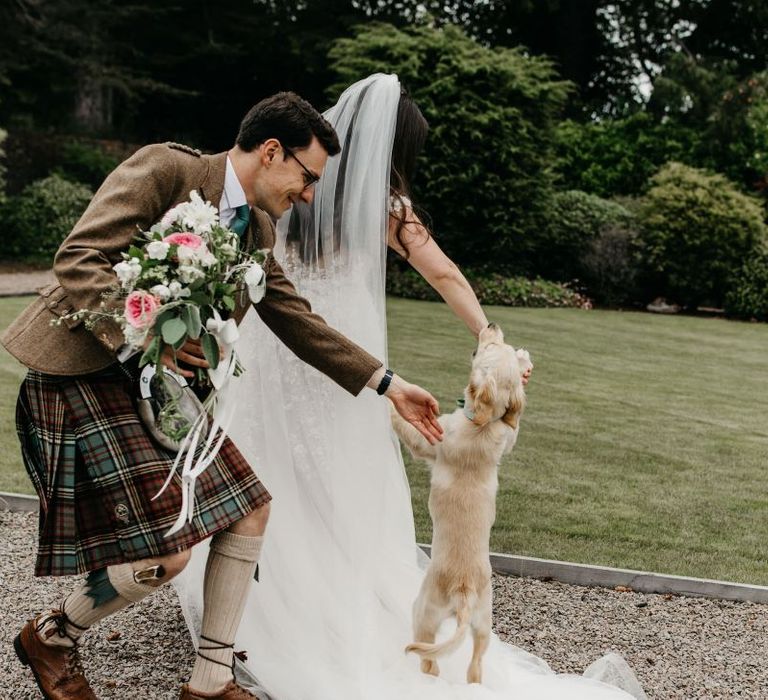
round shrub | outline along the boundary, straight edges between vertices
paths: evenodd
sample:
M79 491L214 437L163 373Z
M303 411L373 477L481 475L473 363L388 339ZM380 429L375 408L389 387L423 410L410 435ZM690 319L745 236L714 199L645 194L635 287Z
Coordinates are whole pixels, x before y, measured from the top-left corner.
M573 190L553 194L549 201L547 212L547 224L536 236L537 242L535 270L547 279L566 281L584 278L583 258L590 249L593 242L598 239L602 230L608 227L615 228L628 228L632 225L633 217L627 209L619 204L582 191Z
M53 175L34 182L25 188L18 196L10 198L5 204L3 222L6 229L6 255L11 258L50 262L64 238L68 235L86 208L93 194L85 185L71 182L58 175Z
M726 296L725 303L725 309L728 314L744 318L752 318L763 321L768 321L768 249L763 249L746 263L735 278L731 289Z
M722 306L732 279L748 256L766 239L767 232L760 204L753 198L743 194L724 176L709 173L672 162L663 167L651 180L652 185L640 207L642 230L642 254L649 278L649 291L652 296L662 296L689 307L701 305Z

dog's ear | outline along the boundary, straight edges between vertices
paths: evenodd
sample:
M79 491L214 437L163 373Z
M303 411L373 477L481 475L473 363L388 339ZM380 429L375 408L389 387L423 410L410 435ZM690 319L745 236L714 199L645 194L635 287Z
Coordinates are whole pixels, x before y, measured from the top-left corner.
M469 387L469 394L472 401L474 413L473 423L479 426L483 426L490 422L493 416L497 387L494 377L489 374L484 376L479 372L472 375Z
M516 382L510 396L510 401L503 417L502 421L514 429L518 429L519 419L522 414L525 407L526 399L522 381Z

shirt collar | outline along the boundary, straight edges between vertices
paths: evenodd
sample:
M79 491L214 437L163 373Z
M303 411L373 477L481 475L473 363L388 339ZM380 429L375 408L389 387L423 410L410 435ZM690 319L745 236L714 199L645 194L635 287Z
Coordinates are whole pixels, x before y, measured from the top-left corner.
M229 157L227 155L226 164L225 179L223 197L226 202L227 208L234 209L240 206L247 204L247 199L243 188L236 174L233 166Z

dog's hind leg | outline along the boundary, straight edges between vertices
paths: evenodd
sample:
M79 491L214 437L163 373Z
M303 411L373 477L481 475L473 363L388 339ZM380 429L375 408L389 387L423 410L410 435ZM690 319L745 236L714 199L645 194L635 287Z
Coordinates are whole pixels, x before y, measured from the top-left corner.
M440 607L432 604L428 601L417 599L414 608L414 642L419 643L433 644L440 625L445 617L444 612ZM437 660L422 658L420 664L420 668L423 673L435 676L439 676L439 668Z
M473 612L471 623L473 642L473 655L467 673L467 683L482 683L482 659L489 645L492 622L492 596L490 583L486 588L478 597L477 607Z

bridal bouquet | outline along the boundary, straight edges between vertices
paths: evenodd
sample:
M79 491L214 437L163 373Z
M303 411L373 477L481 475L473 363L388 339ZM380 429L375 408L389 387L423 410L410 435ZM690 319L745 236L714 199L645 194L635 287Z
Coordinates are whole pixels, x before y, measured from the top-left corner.
M238 235L220 224L218 210L192 190L189 200L175 206L147 231L142 231L114 269L119 284L106 295L100 311L79 310L63 318L84 319L87 328L92 328L104 318L112 319L121 327L127 344L137 351L143 351L138 365L145 368L140 381L142 399L139 403L139 413L150 432L161 444L177 453L173 468L160 494L167 486L184 456L183 480L189 488L183 490L185 520L192 518L195 479L213 460L225 438L234 403L225 390L231 377L242 371L234 348L239 336L236 322L227 316L240 303L261 301L266 291L266 276L263 267L269 250L247 253L241 249ZM212 385L213 391L202 405L182 377L162 367L160 360L165 346L178 351L189 339L198 339L210 369L197 371L196 382L201 385Z
M257 303L264 297L266 281L263 265L268 251L261 250L249 255L240 250L238 235L221 226L217 209L192 190L190 200L173 207L149 231L140 233L137 242L122 254L123 260L113 267L120 284L115 296L123 300L123 308L109 314L122 328L127 344L144 351L139 366L151 363L158 365L164 344L179 350L189 338L199 339L206 358L211 367L210 380L216 387L222 347L233 345L232 337L236 327L234 320L222 321L222 315L234 310L239 297L242 304L246 293L251 302ZM104 317L104 312L80 311L79 316ZM237 363L233 348L232 357L232 363ZM200 375L197 380L204 382L206 377Z
M152 363L158 367L164 344L178 351L189 339L199 339L204 355L211 368L207 375L199 373L197 379L201 384L210 381L217 389L229 371L241 371L233 348L237 333L235 321L221 319L247 298L257 304L265 294L266 278L263 266L269 250L259 250L249 254L241 250L237 234L220 225L218 210L192 190L189 200L172 208L149 231L140 232L135 243L122 255L123 259L113 267L120 285L107 295L100 311L82 309L64 318L84 319L87 327L92 328L100 319L111 318L121 327L127 344L143 352L139 367ZM223 360L230 363L222 370Z

